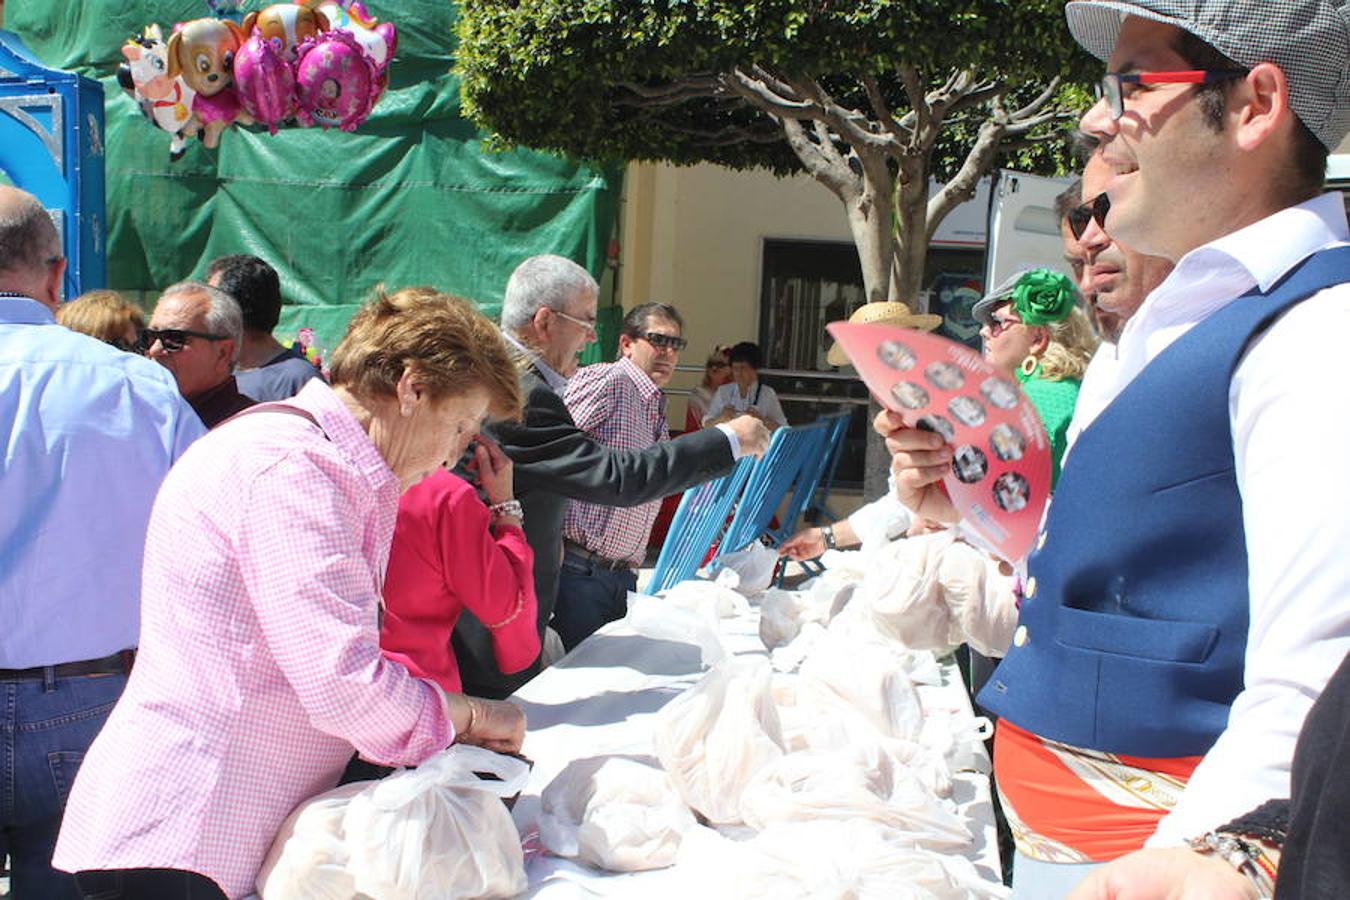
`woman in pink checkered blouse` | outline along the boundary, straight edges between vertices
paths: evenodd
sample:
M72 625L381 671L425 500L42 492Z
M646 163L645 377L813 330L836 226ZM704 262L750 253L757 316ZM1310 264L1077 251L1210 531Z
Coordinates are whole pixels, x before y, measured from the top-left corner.
M144 559L140 648L126 691L84 761L71 792L53 864L74 873L85 896L148 897L241 897L253 892L255 876L281 822L298 803L335 785L354 748L373 763L415 765L457 739L507 751L518 749L524 734L524 714L514 705L449 694L380 654L377 614L400 492L462 453L486 414L519 415L520 400L515 369L495 327L466 302L422 288L377 298L357 314L332 359L332 388L314 379L291 402L257 406L197 440L168 475L153 506Z

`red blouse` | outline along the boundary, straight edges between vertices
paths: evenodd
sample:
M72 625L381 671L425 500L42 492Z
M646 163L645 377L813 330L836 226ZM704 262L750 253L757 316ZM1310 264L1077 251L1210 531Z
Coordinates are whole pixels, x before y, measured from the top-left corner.
M401 496L384 589L384 617L379 641L386 657L398 661L417 676L432 679L448 692L461 692L462 684L449 638L463 609L469 609L491 632L498 667L505 673L519 672L539 657L540 641L536 626L537 604L532 575L533 554L521 529L513 525L500 525L492 532L489 511L468 482L442 469L413 486Z

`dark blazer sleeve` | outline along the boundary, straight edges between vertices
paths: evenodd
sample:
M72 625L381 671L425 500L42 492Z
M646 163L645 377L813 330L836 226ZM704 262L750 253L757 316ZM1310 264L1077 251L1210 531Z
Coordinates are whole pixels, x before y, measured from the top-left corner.
M490 432L514 464L514 479L519 493L541 490L578 500L609 506L632 506L658 499L729 472L734 461L729 440L718 428L706 429L662 442L641 451L622 451L604 447L575 425L560 396L539 381L530 386L523 423L497 423Z

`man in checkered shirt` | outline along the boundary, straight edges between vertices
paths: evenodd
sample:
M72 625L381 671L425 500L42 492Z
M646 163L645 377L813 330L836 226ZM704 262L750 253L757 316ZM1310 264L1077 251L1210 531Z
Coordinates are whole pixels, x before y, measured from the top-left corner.
M569 381L563 398L578 427L606 447L622 450L640 450L669 439L665 398L661 390L670 380L686 340L681 336L683 323L678 310L666 304L650 302L635 307L624 317L619 336L620 359L584 367ZM636 588L636 567L641 566L651 529L662 503L659 499L626 508L574 501L569 504L564 521L565 552L553 624L568 651L607 622L625 616L627 592Z

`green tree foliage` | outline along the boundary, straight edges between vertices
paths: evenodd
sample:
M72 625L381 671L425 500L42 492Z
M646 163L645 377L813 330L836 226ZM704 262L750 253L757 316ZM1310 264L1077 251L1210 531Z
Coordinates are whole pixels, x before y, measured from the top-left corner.
M779 174L806 170L844 202L858 249L869 297L915 301L930 237L938 225L1000 161L1031 171L1056 172L1064 166L1063 128L1087 98L1075 83L1093 69L1068 36L1059 0L469 0L460 7L458 62L465 111L504 145L524 145L602 161L659 160L683 165L707 161L735 168L766 167ZM929 175L946 183L930 197Z

